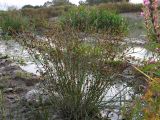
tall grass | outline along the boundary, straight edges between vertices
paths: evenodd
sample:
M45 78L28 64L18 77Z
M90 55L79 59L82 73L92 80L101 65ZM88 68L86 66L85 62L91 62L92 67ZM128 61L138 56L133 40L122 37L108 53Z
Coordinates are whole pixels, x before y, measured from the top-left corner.
M0 25L3 31L9 34L18 33L23 32L21 31L25 30L29 29L29 23L30 25L29 21L30 20L20 14L18 11L7 11L9 12L5 12L2 14L0 19L1 19Z

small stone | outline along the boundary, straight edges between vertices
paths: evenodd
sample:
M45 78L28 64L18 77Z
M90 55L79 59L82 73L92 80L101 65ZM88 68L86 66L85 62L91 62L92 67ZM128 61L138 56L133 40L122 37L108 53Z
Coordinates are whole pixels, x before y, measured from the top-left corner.
M33 89L28 92L27 93L25 96L25 100L30 103L33 102L38 102L37 98L38 99L39 99L40 93L41 92L35 89Z
M6 88L5 90L4 88L4 93L13 93L13 88Z
M108 117L112 120L118 120L118 118L119 118L117 114L113 112L112 112L108 114Z

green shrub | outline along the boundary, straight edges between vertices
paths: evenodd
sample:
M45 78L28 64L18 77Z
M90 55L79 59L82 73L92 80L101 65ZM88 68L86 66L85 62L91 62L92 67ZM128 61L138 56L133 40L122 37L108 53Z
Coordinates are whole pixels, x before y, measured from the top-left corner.
M29 29L29 23L30 25L29 20L29 19L21 15L21 13L13 11L7 11L9 12L5 12L1 17L1 19L0 26L1 26L3 31L9 34L18 33L25 30Z
M98 32L99 31L106 31L113 34L119 34L126 33L127 29L127 25L124 19L120 16L114 13L108 12L110 11L95 9L97 8L89 8L81 6L79 7L78 7L71 9L68 13L63 16L62 17L61 21L63 26L68 25L69 25L74 28L83 32L86 31L94 30Z

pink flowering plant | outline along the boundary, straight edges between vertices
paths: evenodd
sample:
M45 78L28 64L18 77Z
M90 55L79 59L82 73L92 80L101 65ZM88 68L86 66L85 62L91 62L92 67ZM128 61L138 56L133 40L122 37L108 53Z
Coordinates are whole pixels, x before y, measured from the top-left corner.
M146 29L148 34L148 37L150 41L148 45L146 45L147 49L151 50L153 52L153 56L155 57L151 57L146 63L145 61L143 68L140 70L142 70L146 73L153 73L152 75L150 74L152 77L159 77L160 79L160 69L159 71L160 66L160 62L158 58L158 57L160 54L160 26L159 19L158 4L158 0L143 0L143 12L140 14L144 16L145 24Z
M149 39L156 42L156 43L160 43L160 26L158 20L158 0L144 0L143 3L144 7L143 8L143 12L140 14L143 15L145 20L145 24L147 31Z
M143 119L141 120L159 120L160 116L160 106L159 108L160 102L160 63L159 59L157 55L160 55L160 25L158 15L159 17L158 8L158 0L144 0L143 3L144 7L143 8L143 13L140 14L143 15L145 20L145 24L148 35L148 37L150 41L149 49L153 50L156 55L155 57L150 57L148 61L147 61L143 63L145 64L138 68L144 73L147 76L148 80L147 79L148 84L146 88L147 88L141 100L145 105L142 109Z
M158 56L159 54L160 56L160 25L158 16L158 0L144 0L143 2L144 8L143 6L143 11L141 14L143 17L144 15L145 25L148 35L148 37L150 41L148 45L145 47L149 47L146 49L149 49L153 51L153 56L148 59L143 61L143 65L137 66L139 67L135 69L137 69L139 73L143 74L146 78L147 85L144 86L144 91L143 95L139 98L138 99L132 107L131 114L130 116L129 114L129 119L148 120L160 120L160 76L160 62Z

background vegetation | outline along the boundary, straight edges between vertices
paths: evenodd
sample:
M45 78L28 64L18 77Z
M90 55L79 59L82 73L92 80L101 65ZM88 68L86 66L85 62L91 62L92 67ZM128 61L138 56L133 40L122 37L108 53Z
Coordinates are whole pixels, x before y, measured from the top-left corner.
M125 20L120 16L114 13L108 12L110 11L95 9L97 8L91 8L80 6L82 7L79 7L72 9L61 18L63 25L68 25L78 30L83 31L81 32L93 30L99 32L97 31L103 30L101 31L106 31L112 33L112 35L117 34L121 35L127 32L127 25Z

